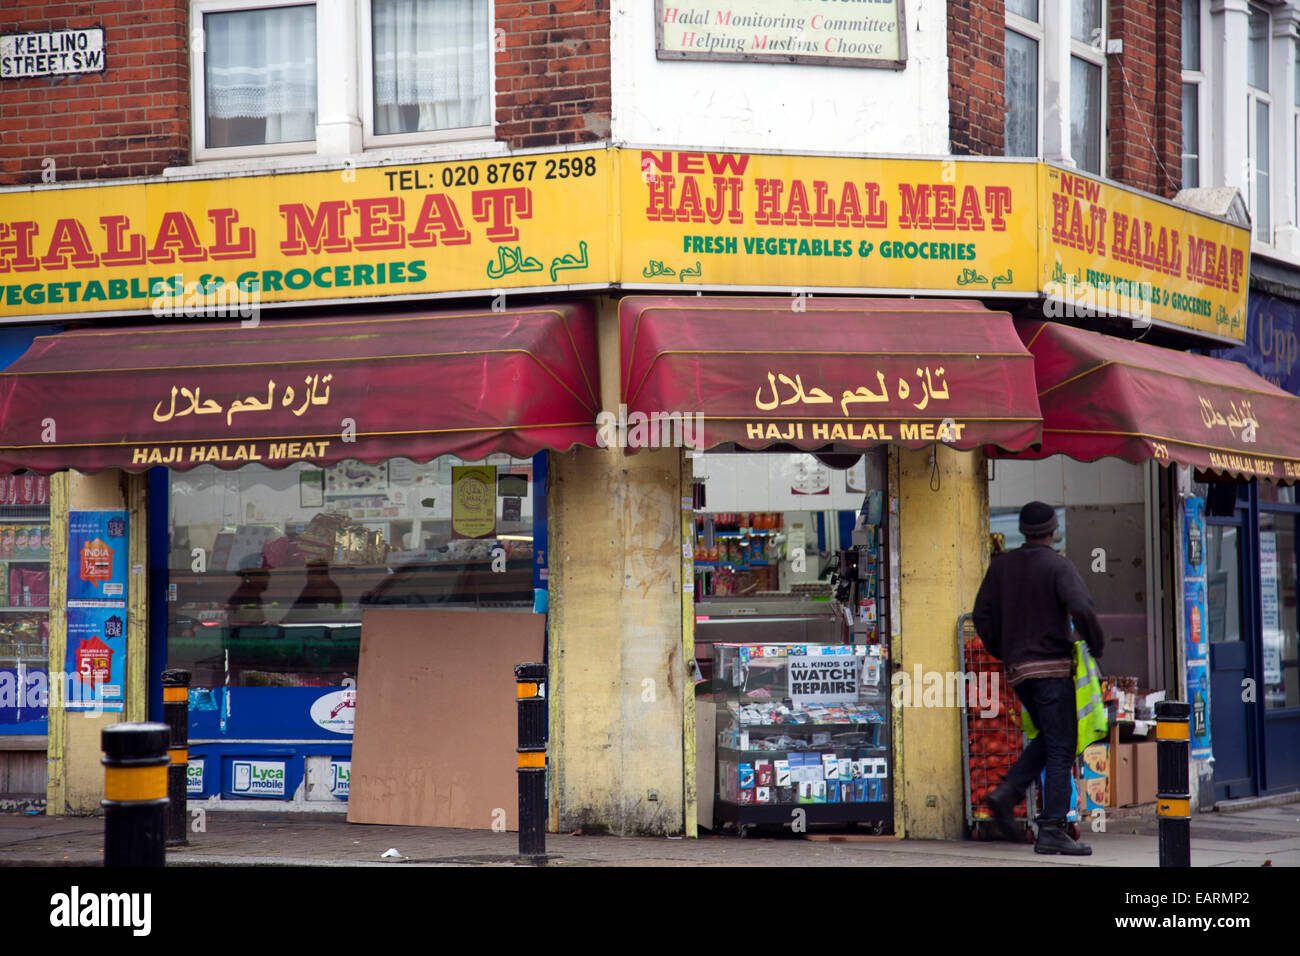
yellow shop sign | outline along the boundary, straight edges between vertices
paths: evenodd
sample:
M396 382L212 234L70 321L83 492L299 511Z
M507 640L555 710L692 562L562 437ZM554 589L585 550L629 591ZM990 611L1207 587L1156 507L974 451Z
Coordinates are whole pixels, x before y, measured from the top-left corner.
M1140 324L1163 323L1239 340L1244 340L1248 286L1250 231L1116 185L1048 165L1039 166L1043 231L1040 288L1048 298L1048 317L1086 317L1091 314L1126 316Z
M1035 291L1036 195L1034 164L818 157L622 149L620 163L623 282L626 287L699 285L789 290L851 289L858 292L936 290L978 294Z
M1230 340L1243 340L1249 265L1249 230L1125 188L1041 163L1008 160L864 158L604 147L473 160L309 172L0 191L0 321L21 316L136 312L174 318L227 317L246 305L615 288L955 295L970 297L1044 297L1047 317L1104 314L1181 327Z
M160 302L170 316L222 302L299 302L608 284L608 150L600 149L551 155L303 173L46 189L34 188L0 193L0 316L157 310Z

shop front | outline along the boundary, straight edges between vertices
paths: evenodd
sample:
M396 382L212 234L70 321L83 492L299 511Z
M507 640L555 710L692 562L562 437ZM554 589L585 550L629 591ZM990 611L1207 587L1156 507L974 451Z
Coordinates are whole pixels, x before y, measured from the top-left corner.
M446 688L457 708L497 694L476 675L509 676L509 667L456 655L517 638L549 663L550 824L557 829L694 835L697 819L790 814L782 800L922 838L953 838L962 830L961 702L894 690L961 673L955 633L988 564L988 452L1009 456L1046 443L1031 358L1008 313L1048 300L1078 310L1120 291L1161 329L1236 342L1245 300L1201 293L1241 282L1246 264L1232 226L1037 162L677 151L604 147L386 168L46 188L0 193L0 222L35 222L4 255L4 318L56 317L78 328L39 340L0 380L0 471L52 474L50 669L65 669L81 608L66 607L73 513L120 509L126 519L121 715L141 719L157 704L164 666L192 671L193 795L225 803L251 798L335 806L347 785L351 815L479 776L510 740L435 733L422 757L411 727L472 724L418 708L410 688ZM97 806L95 725L58 717L50 723L50 812ZM513 798L501 788L432 819L408 800L401 820L488 827ZM438 614L436 649L397 614ZM777 709L812 717L797 734ZM89 199L113 224L82 219ZM697 707L696 679L714 695Z
M936 483L940 441L951 455L972 461L957 493L979 496L975 450L989 444L1016 451L1039 441L1039 417L1029 355L1016 337L1010 316L964 300L818 299L806 302L793 325L789 306L769 298L633 297L618 304L623 362L620 397L628 422L665 425L661 409L694 409L694 518L690 589L694 602L694 655L701 681L696 702L699 779L714 785L701 793L701 820L713 828L852 822L896 832L905 815L897 767L910 693L899 695L899 674L938 670L938 661L915 633L900 578L900 453L931 452ZM982 540L952 541L956 561L978 564Z
M1258 606L1273 624L1271 634L1284 635L1286 574L1279 568L1278 543L1293 544L1276 530L1277 516L1288 512L1294 483L1300 476L1300 400L1240 364L1043 322L1020 322L1016 326L1034 358L1043 418L1043 444L1018 458L1070 460L1073 476L1088 462L1112 475L1124 467L1159 465L1154 490L1162 522L1154 536L1163 557L1150 596L1163 606L1153 614L1162 625L1144 645L1150 671L1137 670L1145 663L1125 645L1126 632L1109 633L1102 673L1152 674L1163 665L1163 679L1135 687L1136 698L1119 695L1112 746L1122 741L1145 747L1150 714L1134 713L1147 694L1166 694L1193 704L1192 757L1203 762L1193 779L1202 810L1228 795L1225 785L1248 783L1259 738L1255 722L1268 717L1267 697L1286 687L1280 665L1262 683L1256 679L1248 640L1252 609L1240 552L1258 546L1264 565ZM1107 565L1128 556L1110 549L1103 533L1081 521L1067 528L1067 547L1081 567L1091 567L1090 588L1106 595ZM1256 532L1248 518L1256 492L1260 500ZM1113 636L1120 637L1118 661L1111 652ZM1131 789L1118 803L1141 801Z
M124 681L175 667L191 672L189 796L213 806L248 800L341 809L356 789L373 792L404 758L382 745L394 726L365 727L372 749L356 754L353 745L359 684L385 688L392 663L373 647L441 626L427 644L470 644L468 665L510 685L517 654L543 660L546 562L546 450L594 443L594 331L589 307L559 304L498 312L452 311L283 321L252 331L202 324L69 332L38 339L3 382L14 434L38 434L52 422L57 441L6 451L31 470L148 476L155 500L133 511L67 507L54 520L67 528L108 513L120 528L95 540L110 550L147 546L165 557L154 570L166 589L163 603L143 614L144 567L104 584L98 597L119 599L117 628L100 627L73 596L86 573L75 541L69 540L62 645L49 641L48 660L79 660L91 646L120 661L109 673L127 675L113 694L107 681L87 681L97 698L76 703L88 710L121 711ZM477 612L511 615L534 637L523 649L494 640ZM460 726L457 748L471 753L485 744L472 711ZM146 662L120 619L142 630L146 616L154 627ZM25 483L48 488L50 477L30 474L7 478L20 496ZM494 800L513 782L509 771L486 775ZM434 783L425 796L432 807L447 804L447 793ZM15 562L39 558L26 532ZM488 710L509 712L512 699L504 694ZM359 665L370 644L369 672Z
M1296 574L1296 521L1298 512L1294 486L1252 480L1231 486L1197 488L1206 501L1207 600L1209 659L1209 696L1220 703L1212 710L1213 739L1241 740L1245 746L1215 749L1213 783L1216 800L1293 791L1300 787L1300 673L1297 669ZM1248 327L1243 344L1214 354L1243 364L1289 394L1300 394L1297 362L1300 333L1300 272L1280 262L1259 258L1253 262Z

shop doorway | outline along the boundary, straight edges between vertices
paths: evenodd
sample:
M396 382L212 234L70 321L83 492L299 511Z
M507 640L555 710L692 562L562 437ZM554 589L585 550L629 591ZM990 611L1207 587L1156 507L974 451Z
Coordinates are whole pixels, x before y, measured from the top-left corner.
M847 468L807 453L711 451L695 458L696 505L694 553L695 649L700 682L696 686L697 772L701 793L700 824L712 830L731 828L743 835L753 826L782 827L797 819L812 824L868 825L877 833L894 828L889 659L891 601L887 451L882 447L845 457Z
M1258 512L1260 612L1259 668L1255 708L1262 723L1258 788L1262 793L1275 793L1300 788L1300 655L1297 651L1300 622L1297 610L1297 546L1300 542L1300 506L1295 503L1295 488L1260 484Z
M1245 530L1239 512L1232 518L1207 517L1205 551L1208 631L1210 659L1211 738L1214 742L1214 799L1219 800L1256 795L1255 735L1250 709L1252 705L1243 699L1243 687L1254 677L1249 602L1244 599L1243 556L1252 550L1244 539ZM1188 688L1192 695L1203 689ZM1224 745L1231 741L1240 745Z

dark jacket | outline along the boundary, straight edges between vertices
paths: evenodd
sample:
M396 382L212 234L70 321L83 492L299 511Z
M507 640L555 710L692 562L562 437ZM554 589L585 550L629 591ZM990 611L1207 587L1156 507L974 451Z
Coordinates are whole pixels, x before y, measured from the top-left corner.
M1027 544L994 558L977 595L973 616L976 630L988 651L1009 666L1032 660L1072 657L1072 642L1079 639L1085 640L1094 658L1102 657L1104 636L1083 580L1070 560L1046 545ZM1074 619L1077 635L1071 636L1070 617Z

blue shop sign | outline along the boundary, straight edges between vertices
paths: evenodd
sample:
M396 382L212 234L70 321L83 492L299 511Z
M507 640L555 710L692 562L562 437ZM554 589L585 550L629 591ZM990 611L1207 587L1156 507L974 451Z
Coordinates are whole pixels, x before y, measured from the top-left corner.
M1246 337L1243 345L1211 352L1216 357L1246 364L1252 371L1292 394L1300 395L1300 303L1253 291L1248 296Z

